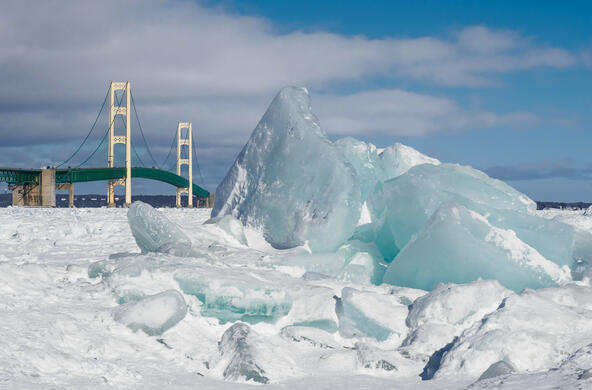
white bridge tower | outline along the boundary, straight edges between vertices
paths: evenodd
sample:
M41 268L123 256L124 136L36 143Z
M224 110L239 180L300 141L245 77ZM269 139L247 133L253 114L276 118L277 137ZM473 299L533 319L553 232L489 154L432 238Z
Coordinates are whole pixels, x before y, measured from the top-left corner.
M192 178L192 126L191 122L179 122L177 130L177 175L181 177L181 165L188 165L188 188L177 188L176 199L176 207L181 207L181 194L185 191L188 195L188 207L193 208L193 195L192 191L193 187ZM188 158L181 158L181 152L183 144L188 146ZM182 131L180 130L187 128L187 136L182 139Z
M126 151L125 156L126 173L124 177L117 179L109 180L108 187L108 207L115 207L114 194L114 187L122 184L125 188L125 205L128 206L131 204L131 136L130 119L130 82L114 82L112 81L110 85L109 136L108 163L109 168L114 168L114 144L125 144ZM125 126L126 136L115 135L115 129L114 122L117 115L125 116ZM115 95L116 91L124 91L125 97L125 105L118 105L115 99Z

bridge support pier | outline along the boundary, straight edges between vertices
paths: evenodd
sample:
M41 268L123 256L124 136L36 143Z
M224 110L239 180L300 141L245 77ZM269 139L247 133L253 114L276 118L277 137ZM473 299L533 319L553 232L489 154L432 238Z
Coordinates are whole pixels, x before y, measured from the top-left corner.
M68 184L61 184L57 186L57 189L60 190L68 190L69 194L69 207L72 208L74 207L74 184L72 183Z
M8 188L12 190L12 206L19 206L46 207L56 207L56 167L43 167L40 174L38 176L37 183L29 183L21 185L13 185Z

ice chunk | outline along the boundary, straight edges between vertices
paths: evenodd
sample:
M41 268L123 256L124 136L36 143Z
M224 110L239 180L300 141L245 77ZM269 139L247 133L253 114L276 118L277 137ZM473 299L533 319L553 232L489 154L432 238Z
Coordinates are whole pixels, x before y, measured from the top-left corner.
M557 288L547 288L538 290L537 295L545 298L558 304L581 309L592 310L592 290L589 286L585 286L574 284L567 284Z
M436 210L428 222L403 249L389 266L383 280L391 284L429 290L440 282L467 283L481 278L498 280L504 286L518 292L525 288L534 288L549 287L570 279L569 271L546 259L537 251L520 240L512 230L504 230L491 225L485 217L453 202L447 202Z
M542 218L538 216L507 209L496 209L483 204L479 204L463 198L458 198L458 202L468 208L484 216L493 225L499 228L514 231L519 239L534 248L546 258L561 266L566 265L573 267L575 258L585 262L592 262L592 234L569 225L558 220Z
M215 274L188 269L175 273L175 279L184 293L197 297L202 302L201 315L207 317L216 317L223 323L240 320L252 323L263 322L273 322L288 313L292 305L292 300L289 294L279 286L265 282L247 274L239 273Z
M520 212L533 213L537 205L530 199L499 180L493 179L481 172L470 167L453 164L422 164L412 168L404 174L394 179L378 184L368 198L367 203L377 230L381 228L386 236L380 240L380 251L396 254L429 219L442 203L453 201L469 207L464 201L466 199L472 202L485 205L491 208L515 210Z
M398 371L397 366L393 363L395 359L391 359L388 352L384 351L362 342L355 343L355 347L357 354L357 359L359 367L362 368L374 370L394 371Z
M372 190L378 180L383 180L383 176L379 162L377 149L374 145L356 139L351 137L346 137L336 141L335 146L352 166L356 172L359 183L361 194L361 199L365 199L370 190Z
M223 370L222 374L224 379L233 381L242 380L266 383L295 375L297 364L289 355L285 348L290 346L287 342L280 338L273 336L262 337L249 326L244 323L237 322L225 331L218 345L220 360L216 365Z
M386 265L381 261L380 254L372 244L365 243L358 240L352 240L341 246L335 253L292 254L269 259L266 263L273 267L284 270L294 275L299 274L299 276L309 273L309 275L323 275L342 281L349 283L360 283L365 284L374 283L379 284L386 269Z
M235 218L230 215L226 215L224 216L212 218L204 223L209 224L214 224L236 240L242 245L248 246L248 243L244 228L244 226Z
M385 295L367 291L361 291L346 286L342 291L341 297L336 308L339 319L339 331L342 336L347 337L368 337L373 338L379 341L383 341L390 337L402 340L407 335L407 327L405 322L408 312L408 307L400 303L396 295Z
M339 272L337 279L346 282L350 282L362 284L370 284L368 283L380 284L387 267L387 265L383 260L381 254L373 243L367 243L356 239L352 239L343 245L338 249L338 253L342 255L345 259L343 268Z
M289 289L289 293L292 298L292 303L288 314L277 321L277 327L283 327L291 325L297 326L318 328L328 332L333 333L337 331L337 324L338 320L335 311L335 307L334 292L332 288L306 284L293 286Z
M124 324L134 331L141 330L150 335L159 335L163 333L174 326L184 318L187 312L187 307L183 297L177 290L168 290L158 294L146 297L134 302L130 302L117 307L113 311L113 318L117 321Z
M353 167L356 172L360 185L362 200L366 199L367 195L374 187L378 181L385 181L399 176L406 172L413 166L424 164L440 165L438 160L427 156L410 147L397 143L380 150L373 144L364 142L351 137L346 137L336 141L335 145Z
M546 297L550 294L526 289L522 294L508 296L497 310L487 315L462 334L459 339L443 358L439 369L434 376L436 379L466 377L477 378L491 365L501 360L511 361L517 371L535 371L555 367L572 352L588 344L592 336L592 311L556 303ZM556 293L560 295L564 287L558 287ZM571 296L570 290L565 293Z
M360 190L355 172L322 130L316 117L312 111L308 94L304 88L287 87L282 89L274 99L226 176L217 189L212 217L231 214L246 225L261 230L270 244L277 248L290 248L307 243L313 252L333 251L352 235L360 215Z
M500 376L514 373L516 371L514 366L510 363L503 360L497 362L492 364L479 378L479 380L483 380Z
M403 343L404 346L409 346L411 350L430 355L448 343L487 314L496 310L504 298L513 295L511 291L504 288L496 280L480 280L466 284L439 284L431 292L416 299L413 303L406 322L410 329L410 333Z
M169 220L160 212L149 205L140 201L136 201L130 207L127 214L129 224L133 235L142 252L158 252L172 254L178 256L184 256L189 254L191 250L191 241L181 230L178 226Z
M417 165L425 164L440 165L440 161L434 158L429 157L410 147L399 143L394 144L385 148L380 152L379 157L381 172L381 180L384 181L397 177L405 173L411 168Z
M283 268L287 270L291 270L295 273L299 273L303 275L306 272L311 272L324 275L335 278L340 273L344 266L346 261L345 255L341 253L326 253L318 254L315 253L311 254L300 254L288 255L272 259L271 260L270 265L279 268Z
M230 357L230 361L223 373L224 378L228 380L236 380L243 376L247 381L251 380L261 383L268 383L269 379L266 375L265 371L256 361L251 347L248 342L248 337L251 330L249 326L243 323L236 323L227 330L223 335L219 345L220 354L224 357Z

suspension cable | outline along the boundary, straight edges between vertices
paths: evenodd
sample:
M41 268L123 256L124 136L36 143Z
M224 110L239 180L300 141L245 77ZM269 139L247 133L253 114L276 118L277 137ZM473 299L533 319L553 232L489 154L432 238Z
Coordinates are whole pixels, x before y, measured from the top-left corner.
M173 139L167 155L165 159L161 165L162 169L166 170L167 166L166 163L171 155L174 148L175 141L177 140L177 132L175 131Z
M109 132L109 127L103 136L101 141L97 147L86 160L85 160L77 166L76 165L75 169L79 168L91 159L93 156L99 149L102 145L106 138Z
M81 149L90 136L94 129L103 110L105 106L107 99L109 95L109 87L108 89L104 99L100 110L92 125L90 130L80 145L72 155L67 159L55 167L58 168L70 161Z
M194 141L198 138L197 137L193 137L194 142L192 142L192 150L194 159L196 166L202 185L203 186L205 187L205 183L202 175L197 157L197 153L196 151L197 145L196 147L197 142Z
M109 133L110 130L114 123L117 116L116 114L111 121L105 133L96 149L91 153L89 157L77 166L74 169L79 168L91 159L94 155L99 149L102 145L106 138ZM121 101L122 100L118 99L116 93L115 96L114 96L116 100L118 105L120 105Z
M129 93L136 118L136 119L138 123L142 138L146 146L148 154L155 165L157 167L160 169L159 165L154 158L151 152L148 144L145 137L137 111L135 104L134 97L133 99L133 94L130 89Z

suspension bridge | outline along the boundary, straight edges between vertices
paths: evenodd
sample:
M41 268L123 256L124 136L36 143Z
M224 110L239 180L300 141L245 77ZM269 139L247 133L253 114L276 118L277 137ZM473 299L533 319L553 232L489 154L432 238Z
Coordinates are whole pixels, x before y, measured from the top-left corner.
M0 182L7 182L12 192L12 206L37 206L56 207L56 190L69 190L69 207L73 207L75 183L99 181L107 181L107 206L115 208L115 188L122 185L125 190L125 205L130 206L132 197L132 178L142 178L163 182L176 187L176 206L181 207L181 195L187 193L187 207L193 207L193 196L196 196L196 207L211 207L213 203L213 194L193 182L194 165L203 186L203 180L197 159L196 147L193 138L191 122L178 122L168 153L162 163L158 164L147 142L139 118L131 90L129 81L125 82L111 82L96 119L82 142L70 156L60 163L38 169L0 168ZM132 141L132 121L136 122L142 142L138 148ZM143 159L152 163L147 165ZM106 116L105 120L101 120L102 115ZM101 122L104 127L101 131Z

